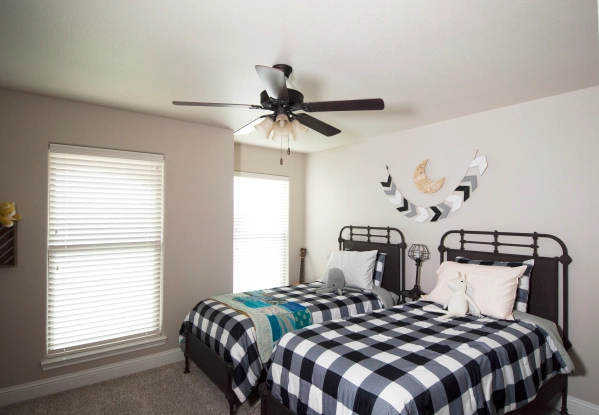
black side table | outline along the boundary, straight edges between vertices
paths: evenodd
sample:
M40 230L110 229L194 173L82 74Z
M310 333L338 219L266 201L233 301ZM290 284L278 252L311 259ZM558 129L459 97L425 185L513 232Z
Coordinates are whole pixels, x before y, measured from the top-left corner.
M405 302L405 298L408 298L412 300L416 300L420 298L422 294L423 295L426 294L419 289L419 286L417 290L415 286L413 289L400 291L399 294L404 299L399 303L403 303Z

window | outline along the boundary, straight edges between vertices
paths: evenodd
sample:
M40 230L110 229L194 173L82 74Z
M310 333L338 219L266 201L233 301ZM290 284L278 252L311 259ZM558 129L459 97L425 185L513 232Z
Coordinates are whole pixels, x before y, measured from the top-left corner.
M234 182L234 265L233 288L234 292L241 292L288 285L288 247L289 183L287 177L242 173L235 172Z
M160 336L161 326L163 203L163 172L164 156L160 155L51 144L49 155L49 200L47 349L48 359L42 365L52 366L52 358L79 353L83 357L109 351L151 345L151 339L167 340Z

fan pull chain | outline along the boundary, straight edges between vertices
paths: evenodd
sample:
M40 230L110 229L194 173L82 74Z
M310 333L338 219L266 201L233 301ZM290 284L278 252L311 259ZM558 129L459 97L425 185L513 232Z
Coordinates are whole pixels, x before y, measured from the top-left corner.
M290 140L288 138L288 140L287 144L288 142L287 155L290 155L290 149L289 144Z
M281 152L280 165L283 165L283 161L282 154L283 154L282 149L282 136L281 139Z

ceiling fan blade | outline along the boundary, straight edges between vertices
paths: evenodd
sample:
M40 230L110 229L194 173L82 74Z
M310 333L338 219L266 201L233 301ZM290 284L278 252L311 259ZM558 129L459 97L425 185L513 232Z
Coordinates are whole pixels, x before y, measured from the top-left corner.
M286 84L286 79L284 74L281 70L274 68L260 65L256 65L255 68L270 98L277 100L288 101L289 99Z
M295 115L302 125L303 125L328 137L341 133L341 130L338 129L309 115L307 114L298 114Z
M238 130L233 133L233 135L245 135L255 131L255 130L254 126L261 122L264 118L268 116L269 115L264 115L254 120Z
M344 111L353 111L376 110L384 110L384 101L379 98L377 99L364 99L356 100L334 101L307 103L301 104L301 109L308 112Z
M240 104L218 103L196 102L180 101L172 101L172 105L187 106L195 106L218 107L233 107L237 108L260 109L264 109L261 105L244 104Z

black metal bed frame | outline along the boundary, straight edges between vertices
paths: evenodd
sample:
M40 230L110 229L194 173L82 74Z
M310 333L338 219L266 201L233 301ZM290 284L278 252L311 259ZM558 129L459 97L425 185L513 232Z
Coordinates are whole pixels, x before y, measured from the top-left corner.
M405 280L405 251L406 245L403 233L396 228L361 226L346 226L341 229L338 239L340 250L347 249L358 251L377 250L388 254L385 261L385 269L382 287L397 294L403 287ZM231 363L227 362L200 340L191 333L187 326L184 333L185 339L185 368L184 373L189 373L189 359L193 362L223 393L229 404L231 415L235 415L235 406L241 405L232 388L232 380L233 367ZM401 240L400 244L391 243L392 232L396 232ZM343 239L343 233L345 229L350 229L350 239ZM371 238L384 238L387 242L372 242ZM354 240L354 237L367 237L366 241ZM357 233L353 230L367 230L367 234ZM383 235L370 232L372 231L385 231ZM262 373L259 383L264 381L265 373Z
M349 226L342 227L338 238L339 248L341 251L345 249L358 251L375 250L388 254L385 260L385 271L383 280L381 286L387 290L395 293L399 295L400 291L405 289L405 252L407 245L403 234L399 229L387 227L355 226ZM391 240L395 233L400 238L400 243L391 243ZM349 239L343 238L343 232L349 228ZM366 233L355 232L355 230L366 230ZM355 237L362 238L366 238L366 240L354 240ZM383 242L372 241L372 239L383 240ZM387 269L395 271L389 273Z
M499 246L532 249L532 258L535 259L535 265L532 271L528 303L530 313L552 321L560 327L559 314L559 293L561 287L562 299L562 322L561 326L564 343L567 348L571 346L568 335L568 267L572 260L568 253L567 247L562 240L552 235L536 233L491 232L455 230L444 233L439 248L442 263L447 255L447 260L453 260L457 256L466 256L470 255L470 259L493 259L499 261L515 262L530 259L531 255L500 253ZM562 256L542 257L538 254L540 239L549 239L555 241L562 249ZM500 236L511 237L532 238L531 244L508 243L499 241ZM447 248L444 244L446 238L453 234L458 234L460 246L459 250ZM488 245L493 246L493 252L468 251L465 244ZM466 239L466 235L485 235L494 237L492 242L470 240ZM562 264L562 283L560 288L558 265Z
M562 240L550 234L527 233L452 230L445 233L441 238L439 248L441 264L445 259L453 260L458 256L463 256L471 259L514 262L520 262L531 258L531 254L499 253L499 247L524 248L532 249L532 257L536 261L531 276L528 312L552 321L561 328L562 337L567 350L571 347L568 337L568 267L572 260L565 245ZM538 409L545 405L560 393L562 401L560 415L567 415L567 394L568 382L567 375L561 374L554 377L539 390L535 399L523 407L510 413L517 415L522 415ZM261 405L261 415L294 415L291 411L272 396L265 382L260 385ZM539 239L549 239L555 241L561 248L562 252L560 256L548 257L538 256ZM460 234L459 249L448 248L445 244L446 237L455 234ZM532 244L499 242L500 237L532 238ZM493 252L465 249L467 245L489 245L493 247ZM493 236L492 242L465 239L467 235ZM560 327L559 316L560 306L559 295L560 287L562 294L561 303L562 323ZM559 268L561 263L561 288Z

